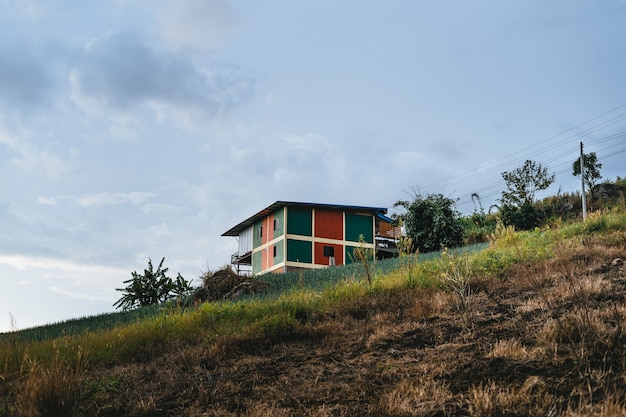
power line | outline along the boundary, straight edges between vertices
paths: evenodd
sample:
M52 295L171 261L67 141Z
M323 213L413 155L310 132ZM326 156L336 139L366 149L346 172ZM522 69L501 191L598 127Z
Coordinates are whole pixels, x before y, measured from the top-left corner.
M449 188L454 188L463 183L488 175L500 174L515 163L523 159L531 159L548 154L552 151L565 147L569 148L539 161L543 166L551 164L551 168L555 169L554 173L558 176L570 171L570 166L577 157L576 149L573 145L573 140L580 141L584 139L587 145L597 145L613 141L626 136L626 131L622 131L599 138L589 138L590 135L626 120L626 112L619 113L606 120L602 119L626 107L625 103L575 126L561 132L533 145L528 146L496 160L490 165L435 181L419 189L430 190L439 185L445 185ZM480 199L493 197L499 195L504 184L504 180L502 179L480 187L469 193L462 194L458 199L457 205L474 204L473 195L478 194ZM621 149L609 155L597 155L600 161L626 151L626 149ZM624 143L620 142L596 150L600 153ZM396 194L396 196L386 197L385 202L391 198L395 201L402 198ZM584 127L583 130L570 135L567 134ZM555 142L557 138L562 138Z

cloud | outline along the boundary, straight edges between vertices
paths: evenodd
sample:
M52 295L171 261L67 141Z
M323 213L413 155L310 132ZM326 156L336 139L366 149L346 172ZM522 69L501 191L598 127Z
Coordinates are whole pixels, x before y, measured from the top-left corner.
M227 34L232 31L236 18L229 0L170 0L167 6L158 13L158 18L162 31L166 38L172 40L178 44L200 50L205 50L219 45Z
M154 194L149 192L131 192L129 193L102 193L80 196L75 201L79 206L86 207L94 207L112 205L116 205L125 203L129 203L133 205L139 205L153 197L154 197Z
M236 66L216 62L212 62L207 66L203 66L193 61L192 57L179 53L166 52L156 50L142 37L136 34L125 32L112 32L89 42L79 63L71 72L70 77L73 99L87 112L101 112L105 110L124 111L137 106L146 105L155 109L160 113L188 111L200 112L206 116L215 116L245 101L251 95L254 85L252 78L243 74Z
M18 7L20 12L28 17L33 20L38 20L45 16L53 8L49 1L23 0L19 2Z
M14 133L4 128L3 124L4 120L0 116L0 144L2 144L10 151L15 154L10 158L11 164L20 171L26 173L37 173L49 178L58 178L72 171L71 165L63 158L47 150L41 148L34 144L27 142L27 140L32 133L25 131Z
M27 44L19 42L9 46L0 44L0 101L14 109L33 106L40 107L48 103L50 90L54 87L54 80L45 64L45 58Z
M81 264L74 261L22 255L0 255L0 266L7 266L19 271L28 271L31 276L36 276L40 279L37 285L42 285L44 280L52 284L47 288L53 292L62 294L70 297L91 300L101 300L109 302L113 299L114 295L113 289L120 279L126 277L129 273L127 269L98 265L91 265Z
M116 205L128 203L134 205L140 205L153 198L156 194L149 192L140 192L105 193L97 193L78 196L54 196L56 197L45 196L39 197L37 201L43 205L54 206L58 205L60 201L71 201L76 205L82 207L99 207Z

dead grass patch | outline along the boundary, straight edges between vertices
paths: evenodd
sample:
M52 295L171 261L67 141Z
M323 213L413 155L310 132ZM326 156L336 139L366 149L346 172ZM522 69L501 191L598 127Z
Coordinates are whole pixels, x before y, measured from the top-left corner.
M387 392L381 396L380 405L382 411L384 415L393 416L424 416L435 415L438 413L445 414L446 409L453 408L454 396L445 383L431 379L421 378L414 379L404 379L397 383Z
M511 339L501 340L495 343L489 352L487 357L494 358L498 358L525 359L529 358L531 355L528 349L522 345L518 338Z
M522 386L518 388L506 386L499 386L494 383L472 387L468 393L468 410L471 417L485 417L510 415L523 416L553 415L556 409L556 405L554 399L546 390L545 382L539 377L535 376L531 376L526 380Z

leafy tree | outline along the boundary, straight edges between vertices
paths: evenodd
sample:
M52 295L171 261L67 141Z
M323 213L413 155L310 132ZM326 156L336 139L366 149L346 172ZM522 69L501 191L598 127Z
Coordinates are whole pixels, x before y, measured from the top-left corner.
M583 154L584 176L583 180L588 189L588 190L592 190L595 185L596 185L598 180L602 178L600 171L602 164L597 161L597 157L595 152L592 152L588 154ZM572 165L573 171L573 176L580 176L581 174L580 157L574 161Z
M163 302L175 298L182 297L189 294L193 291L190 281L185 280L179 273L174 281L166 275L169 268L162 268L165 258L163 258L155 271L152 264L151 259L149 259L148 268L144 270L144 274L140 275L136 271L132 273L132 278L123 282L124 284L128 284L126 288L121 288L115 289L124 293L124 295L112 305L126 310L141 306L146 306Z
M401 207L407 211L396 217L402 220L408 237L412 239L416 247L422 252L439 250L442 246L453 247L461 245L463 241L463 226L460 215L455 209L455 201L440 194L431 194L424 196L418 194L412 202L406 201L397 201L393 207Z
M516 208L520 208L525 205L532 205L535 200L535 196L537 192L548 188L555 181L555 174L548 175L547 167L542 167L540 164L530 160L526 160L523 166L509 172L504 172L501 174L506 183L507 190L502 192L501 202L503 206L510 206Z

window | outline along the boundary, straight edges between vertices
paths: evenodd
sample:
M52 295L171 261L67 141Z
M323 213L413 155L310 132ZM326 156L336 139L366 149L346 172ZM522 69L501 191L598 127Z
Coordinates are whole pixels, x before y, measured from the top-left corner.
M273 257L275 258L277 255L277 247L275 244L273 247Z
M261 238L262 238L263 234L263 228L261 225L258 230L258 237Z
M280 226L280 222L279 219L274 219L273 222L273 230L278 230Z
M329 258L329 262L328 265L330 266L334 266L335 264L335 247L331 246L324 246L323 250L324 252L324 256Z

